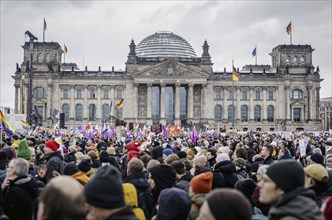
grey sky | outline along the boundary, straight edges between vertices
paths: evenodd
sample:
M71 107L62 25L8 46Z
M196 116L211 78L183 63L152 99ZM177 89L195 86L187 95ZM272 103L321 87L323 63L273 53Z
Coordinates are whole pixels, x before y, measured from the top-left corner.
M321 76L324 80L321 84L321 97L332 97L332 73L331 69L332 51L332 23L332 8L331 1L183 1L7 1L1 0L1 96L0 105L14 107L14 81L11 77L15 71L15 62L21 64L23 60L23 50L21 46L25 41L24 31L29 30L42 41L43 17L47 22L46 41L58 42L62 46L66 44L68 51L65 62L75 62L82 70L83 64L87 65L89 70L97 70L99 65L104 70L110 70L113 65L116 69L124 69L131 39L137 44L146 37L158 31L171 31L187 40L192 46L199 57L202 53L202 46L205 38L210 46L210 54L212 58L214 71L221 70L225 67L229 70L233 59L235 66L241 68L247 64L254 64L255 60L251 53L257 44L258 64L271 64L270 53L272 49L280 44L289 44L289 36L284 29L292 19L293 44L310 44L315 50L313 54L313 66L320 66Z

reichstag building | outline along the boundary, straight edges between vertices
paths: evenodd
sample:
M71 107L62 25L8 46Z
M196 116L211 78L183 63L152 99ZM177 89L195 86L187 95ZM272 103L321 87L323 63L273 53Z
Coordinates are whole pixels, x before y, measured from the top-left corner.
M203 125L212 128L229 128L233 126L240 131L252 130L254 131L317 130L321 129L321 123L319 119L320 79L319 68L312 65L312 53L314 49L309 45L281 45L274 47L270 53L271 59L271 65L246 65L239 70L239 81L232 82L232 70L213 71L213 60L209 52L209 46L207 41L203 42L202 50L199 57L188 41L171 32L157 32L145 38L136 45L133 39L130 43L128 56L125 63L126 67L125 71L105 70L99 69L93 72L87 68L80 70L75 63L62 63L61 58L64 51L57 42L35 42L33 46L33 71L32 88L33 94L32 103L35 113L45 126L51 126L54 121L52 111L56 109L65 114L65 123L67 127L88 123L97 124L104 122L114 125L116 119L148 125L190 123L194 124L198 127ZM13 77L15 81L15 112L21 114L27 114L27 108L29 77L28 71L29 49L29 41L23 45L24 59L21 65L17 65L16 71ZM123 108L118 109L116 105L123 98Z

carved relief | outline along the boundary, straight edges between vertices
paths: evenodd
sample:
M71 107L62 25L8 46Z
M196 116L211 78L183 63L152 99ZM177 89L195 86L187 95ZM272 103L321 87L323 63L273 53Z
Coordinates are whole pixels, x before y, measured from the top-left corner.
M138 117L141 118L146 118L147 116L147 85L145 84L140 84L138 87Z
M198 86L194 86L193 93L193 117L196 119L200 119L201 115L201 88L198 84Z

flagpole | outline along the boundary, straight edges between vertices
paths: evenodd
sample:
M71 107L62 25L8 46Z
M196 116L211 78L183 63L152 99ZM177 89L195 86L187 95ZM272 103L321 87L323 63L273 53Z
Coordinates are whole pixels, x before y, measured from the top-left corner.
M292 21L290 21L290 26L291 24L290 28L291 26L290 39L290 43L292 46L292 34L293 30L292 25Z
M65 58L66 54L64 52L64 64L65 62Z
M43 42L45 42L45 18L44 16L43 27Z
M255 51L256 51L255 58L255 65L257 65L257 46L256 44Z
M235 114L234 99L235 93L235 89L233 77L233 70L234 64L234 60L232 60L232 83L233 89L232 104L232 112L233 110L232 119L232 128L234 131L234 126Z

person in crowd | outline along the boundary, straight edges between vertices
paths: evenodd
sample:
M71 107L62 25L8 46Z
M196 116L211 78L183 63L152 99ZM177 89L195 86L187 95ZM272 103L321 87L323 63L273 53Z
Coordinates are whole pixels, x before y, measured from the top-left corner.
M178 155L176 154L171 154L164 159L164 164L169 165L173 162L176 161L180 160L179 159Z
M251 220L252 216L252 208L250 203L246 197L240 192L232 189L215 189L207 195L205 200L200 210L197 220L216 220L220 219L235 220Z
M132 207L125 204L121 175L119 171L114 166L108 165L110 166L104 166L99 168L96 173L94 177L87 183L84 189L84 193L86 200L88 212L87 219L114 220L137 220Z
M235 164L230 161L230 159L229 155L225 153L222 153L217 155L216 162L213 172L213 177L212 188L218 188L223 187L230 188L234 188L235 183L238 181L238 177L236 173L236 169Z
M208 162L210 170L212 170L216 162L217 151L216 148L209 148L207 151L206 155Z
M93 167L92 169L92 163L90 159L83 159L78 165L78 169L82 172L83 172L90 178L92 178L96 171Z
M44 219L52 220L65 219L86 220L86 212L85 201L83 193L80 186L79 182L70 177L66 176L59 176L50 180L47 184L45 188L42 192L39 199L38 211L37 216L37 220L46 220Z
M87 183L90 179L84 172L80 171L76 164L72 163L68 163L64 168L64 175L70 176L79 182L82 189L84 188Z
M195 176L201 173L208 172L211 170L207 167L207 157L204 155L200 155L202 156L198 156L193 159L194 176Z
M131 206L136 217L140 220L146 220L146 218L144 212L138 205L138 198L136 189L134 185L130 183L123 183L122 185L123 187L124 197L126 205Z
M286 160L270 165L267 169L266 174L263 175L262 180L257 184L260 188L260 194L259 201L264 204L271 204L272 206L269 211L268 216L270 220L278 219L295 218L300 219L323 220L324 218L322 213L319 209L314 200L316 196L314 192L304 188L305 178L305 173L301 164L293 160Z
M184 163L180 160L178 160L171 163L170 166L173 167L176 172L176 187L180 188L186 191L187 192L189 192L190 182L193 176L188 172L186 171Z
M34 180L31 176L28 176L29 164L27 160L20 158L14 158L8 165L5 179L1 186L3 191L4 202L3 207L5 214L11 219L16 219L25 220L23 219L31 220L34 214L37 202L37 198L39 193L37 186Z
M272 145L266 144L268 145L264 145L262 148L262 156L264 159L263 164L269 165L269 164L273 163L273 159L272 156L274 149Z

